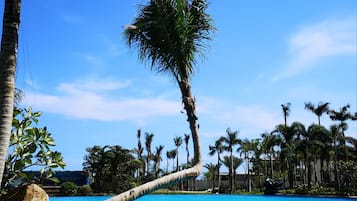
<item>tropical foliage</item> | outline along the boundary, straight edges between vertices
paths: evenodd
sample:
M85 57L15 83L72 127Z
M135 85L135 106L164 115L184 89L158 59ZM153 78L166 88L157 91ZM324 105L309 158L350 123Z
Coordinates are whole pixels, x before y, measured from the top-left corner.
M60 152L54 151L51 149L56 145L54 139L48 131L46 127L41 128L37 127L37 124L41 115L41 112L33 112L31 108L22 109L15 107L14 110L14 116L9 146L9 152L6 158L4 177L2 185L3 188L7 188L14 187L32 182L34 182L34 179L23 170L34 166L40 169L41 177L36 179L40 181L46 178L51 178L56 168L64 168L65 164L62 156Z
M134 176L137 169L142 166L141 161L135 159L130 150L123 148L119 145L113 146L108 145L103 147L99 146L95 146L85 149L88 153L84 158L83 169L87 172L91 179L93 191L98 192L112 192L119 193L138 185L136 184L137 180Z
M329 109L329 103L319 103L316 107L311 103L306 103L305 108L314 113L317 117L317 124L306 126L299 122L293 122L288 124L287 119L290 113L290 103L281 105L284 119L283 124L279 124L269 133L262 133L260 139L240 139L238 136L238 131L233 132L229 129L226 130L227 135L216 140L214 145L209 145L210 155L217 154L218 158L217 167L221 162L226 166L229 172L229 188L228 192L232 193L238 190L242 190L263 189L263 178L284 181L284 188L296 189L296 192L303 192L316 194L316 186L328 189L340 194L355 194L357 176L355 167L357 159L357 139L349 136L345 136L345 132L348 128L347 121L356 121L356 113L349 112L350 105L343 106L338 110ZM245 172L246 176L246 181L245 186L239 188L235 185L233 160L237 156L243 160L246 168ZM328 128L324 127L321 123L320 119L324 114L331 118L332 125ZM220 178L219 173L215 172L214 187L223 192L225 191L216 180ZM221 142L225 152L221 153ZM212 167L208 170L212 171Z

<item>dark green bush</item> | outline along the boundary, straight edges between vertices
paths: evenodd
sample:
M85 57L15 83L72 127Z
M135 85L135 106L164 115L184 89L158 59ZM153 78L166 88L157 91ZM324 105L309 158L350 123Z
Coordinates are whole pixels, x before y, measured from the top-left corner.
M78 193L82 195L90 195L92 191L90 186L88 185L84 185L80 187L79 188Z
M78 188L76 184L72 182L64 182L61 186L61 193L63 193L65 195L76 195L78 190Z

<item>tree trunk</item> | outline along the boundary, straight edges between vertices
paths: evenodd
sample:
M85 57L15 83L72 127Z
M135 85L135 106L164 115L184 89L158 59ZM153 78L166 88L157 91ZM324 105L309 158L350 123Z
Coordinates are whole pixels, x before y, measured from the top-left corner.
M2 181L5 164L6 156L8 149L12 123L13 115L14 92L15 88L15 76L17 61L18 39L18 33L20 22L20 14L21 0L5 0L4 12L3 19L3 30L1 42L0 63L0 116L1 114L0 123L0 186L2 183Z
M271 167L270 172L271 170L270 175L270 177L273 181L274 179L274 170L273 166L272 153L270 153L270 165Z
M219 151L217 152L218 158L217 168L218 182L218 187L217 185L218 189L218 192L220 192L221 177L220 172L220 155Z
M249 158L247 158L247 164L248 172L247 170L248 178L248 192L251 192L252 188L252 184L250 172Z
M194 148L193 167L174 173L165 176L154 180L134 188L120 194L107 200L110 201L124 201L132 200L163 187L168 186L166 185L177 183L189 179L195 178L200 174L202 166L202 160L200 144L198 127L195 106L195 102L192 95L190 86L189 81L187 77L183 77L181 82L177 76L176 79L180 88L182 96L182 101L184 105L188 119L189 125L191 132Z
M232 149L231 147L230 154L230 166L229 170L230 174L230 194L233 194L234 188L234 181L233 166L233 158Z

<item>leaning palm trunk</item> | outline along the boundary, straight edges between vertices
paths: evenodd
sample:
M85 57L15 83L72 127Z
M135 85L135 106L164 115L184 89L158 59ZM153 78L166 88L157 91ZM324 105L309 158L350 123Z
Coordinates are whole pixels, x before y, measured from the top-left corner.
M214 29L211 25L211 20L208 14L204 13L207 6L206 0L149 0L145 6L142 6L139 14L132 25L126 26L125 34L129 46L134 45L138 47L140 61L148 60L151 64L152 69L169 74L176 80L181 92L183 105L186 112L187 118L191 132L194 148L193 167L165 176L132 189L114 197L109 200L116 201L132 200L147 193L167 185L180 182L187 179L194 178L200 174L202 164L197 119L194 99L192 95L189 79L193 72L193 66L195 63L195 55L203 52L205 45L202 41L211 39L210 34Z
M6 0L5 3L3 21L3 30L1 42L0 65L0 116L1 114L0 122L0 184L1 186L4 169L6 156L8 149L12 123L13 113L14 96L15 84L15 76L17 61L18 37L18 33L20 21L20 6L21 0Z
M175 173L170 174L139 186L135 188L129 190L111 198L107 201L123 201L132 200L163 187L171 184L178 183L184 180L192 179L196 177L200 174L202 166L201 153L199 139L199 135L197 123L197 117L195 113L195 103L191 91L188 79L183 78L181 82L177 79L182 95L182 99L187 115L190 128L192 135L193 142L194 148L194 152L193 167L188 169L183 170Z

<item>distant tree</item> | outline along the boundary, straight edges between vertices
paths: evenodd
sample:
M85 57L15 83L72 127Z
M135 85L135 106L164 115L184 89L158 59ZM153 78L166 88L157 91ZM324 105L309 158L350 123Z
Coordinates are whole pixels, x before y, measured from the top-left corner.
M155 176L156 178L159 177L160 165L160 163L162 160L161 154L164 147L163 145L158 146L160 147L156 147L156 150L154 156L154 160Z
M334 110L330 110L328 113L330 117L331 120L335 121L339 121L339 122L338 126L340 127L342 134L343 137L341 139L341 145L345 147L345 161L347 161L348 160L347 149L346 143L344 138L345 136L345 132L348 128L348 123L347 125L346 121L351 119L352 120L354 119L352 114L349 111L350 105L348 104L342 107L341 107L339 111Z
M221 138L215 141L215 145L209 145L209 155L214 156L212 155L217 154L217 170L218 180L218 184L217 186L220 191L221 176L220 175L220 169L221 163L220 165L221 159L220 155L223 153L224 149L222 142L224 140Z
M209 164L205 164L204 166L208 171L209 172L205 173L205 177L209 180L211 181L211 187L212 191L214 191L215 185L215 180L217 168L218 168L216 164L210 163Z
M14 110L14 114L13 125L10 139L8 156L6 158L4 177L3 184L0 186L5 187L14 186L26 184L33 181L30 176L23 172L26 169L34 166L40 168L41 178L37 179L51 178L56 168L64 168L65 164L62 156L60 152L54 151L51 149L56 145L51 133L48 132L46 127L41 128L37 127L37 124L41 115L41 112L33 112L31 108L24 109L15 107Z
M178 136L174 138L174 143L176 147L176 172L180 171L179 170L179 150L178 150L180 146L181 146L183 142L182 137Z
M314 113L318 118L318 123L319 127L321 125L320 122L320 118L322 115L323 114L328 112L329 110L329 103L325 102L327 103L322 103L320 102L316 107L310 102L306 103L305 104L305 109L306 109Z
M291 103L287 103L284 105L285 104L281 104L282 109L284 118L284 123L286 127L287 125L287 118L290 114L290 109Z
M229 153L229 154L231 165L229 169L229 173L230 179L229 178L230 188L230 193L232 194L234 190L234 185L233 164L233 148L234 146L239 144L241 141L238 137L238 135L239 131L233 131L229 128L226 129L227 136L222 138L222 140L225 144L224 145L224 150L228 151Z
M141 142L141 131L142 130L138 129L137 134L138 143L137 150L137 159L142 162L143 166L138 168L137 173L139 178L140 177L141 177L145 171L145 167L144 163L145 164L142 156L144 148L143 150L143 148Z
M278 144L279 146L279 140L276 135L274 135L271 133L264 133L261 135L262 139L262 150L265 154L265 155L269 157L270 166L270 170L269 175L267 172L268 177L272 179L274 179L274 163L273 159L275 154L274 146L275 148ZM268 170L268 168L265 169Z
M240 144L239 148L237 150L238 154L239 152L241 157L243 154L243 156L246 161L247 166L248 184L248 191L251 192L252 183L251 179L250 170L250 166L251 160L253 157L254 150L256 145L253 140L250 140L246 138L247 139L242 140L239 144Z
M146 175L149 176L150 174L150 166L152 153L151 150L151 146L154 135L155 134L145 133L145 145L147 153L146 160Z
M135 179L134 177L136 169L141 166L141 163L131 154L130 150L124 148L118 145L114 146L107 145L103 147L99 146L94 146L85 150L89 153L84 158L85 162L83 164L83 170L87 172L93 179L93 189L97 192L101 192L105 191L110 192L120 193L129 189L135 186ZM104 181L111 181L110 189L104 189L103 185Z
M168 159L172 159L173 160L172 165L172 172L174 172L175 168L174 169L174 164L175 162L174 161L176 157L176 149L172 149L174 150L167 151L167 157Z
M190 154L189 153L189 145L190 135L188 134L184 134L184 140L186 147L186 151L187 155L186 160L187 165L188 165L190 160L189 159Z
M222 164L228 168L228 169L232 168L231 172L232 176L232 186L234 187L235 185L236 171L238 168L243 162L243 160L242 159L235 156L229 157L231 156L224 156L222 162Z

